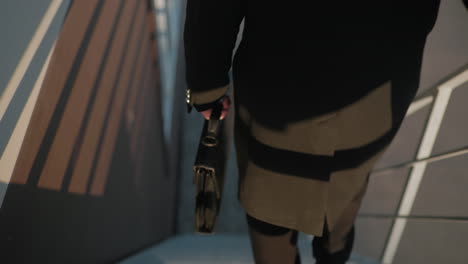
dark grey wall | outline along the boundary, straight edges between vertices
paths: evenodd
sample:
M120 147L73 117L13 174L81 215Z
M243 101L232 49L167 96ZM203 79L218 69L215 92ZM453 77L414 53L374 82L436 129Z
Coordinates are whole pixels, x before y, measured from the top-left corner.
M2 164L0 177L5 191L0 204L0 263L111 263L170 236L174 230L176 178L169 171L170 156L164 144L161 105L159 60L154 36L154 13L147 0L88 0L71 2L64 1L60 9L62 21L55 21L49 30L53 34L40 43L50 48L53 42L57 41L30 119L26 121L24 138L17 142L18 158ZM22 25L21 21L30 21L19 10L36 8L38 13L28 25L32 28L39 23L48 4L58 1L39 1L43 6L26 5L24 1L17 1L24 6L9 10L17 12L9 17L14 26ZM27 71L40 70L48 50L39 49L36 57L43 59L32 63ZM0 54L14 63L24 53L24 48L18 48L14 57L1 47ZM25 77L21 85L30 90L38 77ZM0 130L12 127L2 119ZM22 45L20 39L14 39L9 46ZM27 40L34 30L22 32ZM14 165L11 172L5 164ZM10 107L23 107L14 102Z

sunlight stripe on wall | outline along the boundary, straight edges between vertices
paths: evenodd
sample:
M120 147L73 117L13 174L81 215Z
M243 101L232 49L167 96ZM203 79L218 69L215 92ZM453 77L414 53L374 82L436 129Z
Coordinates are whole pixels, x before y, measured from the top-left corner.
M64 0L52 0L49 6L33 36L25 51L16 68L16 69L7 85L5 90L0 99L0 120L2 119L12 99L28 68L51 24L63 1Z
M5 150L4 154L0 160L0 182L9 183L23 142L34 108L36 104L41 87L50 62L51 57L55 48L55 42L52 46L39 74L29 97L17 123ZM0 192L0 208L4 198L5 193Z

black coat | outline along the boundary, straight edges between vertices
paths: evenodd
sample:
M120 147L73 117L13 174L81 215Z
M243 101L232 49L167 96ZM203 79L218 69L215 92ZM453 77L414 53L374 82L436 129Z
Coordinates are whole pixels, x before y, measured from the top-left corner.
M338 5L335 1L320 1L325 3L317 3L310 1L291 1L287 2L260 0L188 0L185 33L186 74L188 86L194 96L193 103L197 104L197 93L227 86L230 82L228 73L232 64L232 54L241 21L245 17L245 26L240 47L235 57L233 71L237 95L262 122L271 126L280 126L292 118L298 120L337 109L357 100L376 86L402 71L400 57L405 56L412 46L420 45L432 27L436 17L439 0L425 0L412 4L402 0L392 1L347 1ZM269 118L273 112L276 117L274 122ZM198 100L206 103L208 97ZM212 101L218 98L208 98ZM306 87L313 83L313 87Z
M313 1L295 0L286 2L266 0L188 0L184 37L188 91L188 101L200 110L226 93L229 88L229 70L233 68L236 123L235 130L239 172L239 196L244 208L256 218L320 236L326 211L329 228L333 228L348 205L362 189L369 171L396 134L407 110L417 91L425 38L434 25L440 0L402 1ZM241 21L245 18L245 24L241 43L232 61L232 55Z
M422 54L425 41L436 20L440 0L400 1L347 1L338 5L335 1L323 1L319 3L295 0L286 3L263 0L188 0L184 37L185 47L187 84L191 95L190 102L200 109L224 95L230 86L229 71L233 64L236 110L240 104L261 124L272 129L283 129L290 123L317 117L338 110L359 100L376 88L388 81L392 81L392 130L357 155L351 152L354 162L348 161L348 155L343 153L340 163L348 162L350 166L363 161L389 143L398 130L406 111L418 88ZM245 17L245 26L241 42L232 64L232 54L241 22Z

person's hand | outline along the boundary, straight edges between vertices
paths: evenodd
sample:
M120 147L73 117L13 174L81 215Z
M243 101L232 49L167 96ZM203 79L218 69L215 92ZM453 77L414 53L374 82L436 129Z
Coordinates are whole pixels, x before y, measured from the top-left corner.
M228 111L231 103L229 96L228 97L227 95L222 98L223 109L220 118L221 120L224 119L227 114ZM212 112L212 109L207 109L209 110L202 111L200 112L204 117L206 120L209 120Z

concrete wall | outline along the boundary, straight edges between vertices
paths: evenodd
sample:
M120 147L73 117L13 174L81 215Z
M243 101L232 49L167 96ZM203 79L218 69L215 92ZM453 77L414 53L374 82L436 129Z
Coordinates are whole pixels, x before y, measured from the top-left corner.
M5 67L0 77L0 105L6 110L0 122L0 144L5 146L0 153L0 178L2 189L0 219L0 245L2 249L1 262L10 263L106 263L114 261L163 239L173 233L175 180L169 173L169 164L163 134L158 54L154 40L154 14L151 2L146 0L28 1L10 1L0 2L1 34L9 36L0 45L1 67Z

